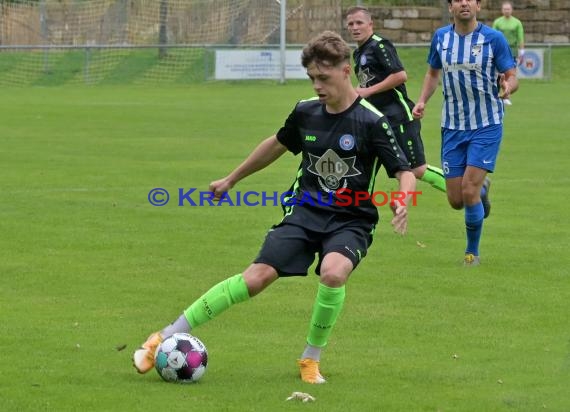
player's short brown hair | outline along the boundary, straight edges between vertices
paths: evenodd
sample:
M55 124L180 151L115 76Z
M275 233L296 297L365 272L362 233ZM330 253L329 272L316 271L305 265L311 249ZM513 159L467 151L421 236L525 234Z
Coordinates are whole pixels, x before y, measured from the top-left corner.
M371 13L367 7L361 6L351 6L353 7L349 7L346 12L346 16L348 16L354 14L358 12L362 12L366 15L371 18L372 17Z
M331 31L324 31L309 41L302 51L301 60L302 65L306 68L313 62L327 66L336 66L344 62L350 62L351 50L349 46L338 33Z

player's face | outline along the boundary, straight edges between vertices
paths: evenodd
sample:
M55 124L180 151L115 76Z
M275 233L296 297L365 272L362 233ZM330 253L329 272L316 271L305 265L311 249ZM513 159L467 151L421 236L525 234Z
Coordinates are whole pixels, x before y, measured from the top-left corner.
M371 19L368 15L361 11L358 11L354 13L347 16L347 29L351 36L353 40L357 42L359 45L364 43L373 33L373 23Z
M477 12L481 11L480 10L480 2L476 0L452 0L449 6L449 11L452 16L456 22L466 22L471 21L476 19Z
M506 3L502 5L502 12L503 16L508 17L510 17L512 14L512 7L510 4Z
M307 73L320 102L334 108L341 104L343 98L347 92L347 87L352 88L349 78L350 74L350 67L348 63L334 66L312 62L307 66Z

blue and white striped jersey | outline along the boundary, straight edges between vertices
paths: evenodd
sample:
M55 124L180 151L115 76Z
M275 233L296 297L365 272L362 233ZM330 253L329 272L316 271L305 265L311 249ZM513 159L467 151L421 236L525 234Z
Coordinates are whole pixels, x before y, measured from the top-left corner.
M433 37L427 63L434 69L442 69L443 95L444 99L443 104L441 126L445 128L457 130L472 130L491 125L502 124L504 106L498 95L497 79L499 74L515 67L508 44L503 34L485 25L479 23L476 29L471 33L465 36L457 34L454 29L454 25L448 25L437 30Z

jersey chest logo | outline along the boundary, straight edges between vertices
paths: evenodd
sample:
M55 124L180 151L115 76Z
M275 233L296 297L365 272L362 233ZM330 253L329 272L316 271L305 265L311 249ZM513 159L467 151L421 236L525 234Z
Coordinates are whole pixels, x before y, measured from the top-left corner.
M310 164L307 169L309 172L318 176L319 184L324 191L328 193L336 191L339 187L346 188L348 183L346 178L358 175L362 173L355 168L356 156L345 158L341 158L333 149L329 149L320 157L309 153Z
M359 71L357 75L358 80L360 88L361 87L367 87L367 85L370 81L374 79L375 77L374 75L370 73L370 69L367 67L367 68L360 70Z
M481 53L482 49L482 45L480 44L475 44L477 45L473 45L471 49L471 54L476 57L477 56Z

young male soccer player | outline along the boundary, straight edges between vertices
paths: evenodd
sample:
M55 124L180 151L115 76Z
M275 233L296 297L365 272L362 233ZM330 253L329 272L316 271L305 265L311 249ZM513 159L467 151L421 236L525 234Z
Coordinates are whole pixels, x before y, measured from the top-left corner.
M297 176L295 196L287 202L290 206L281 222L270 229L257 257L242 273L232 276L214 286L190 305L179 318L159 332L153 333L133 355L134 366L142 374L153 368L155 349L165 337L177 332L188 332L217 316L234 304L245 301L261 292L280 277L306 276L308 269L318 254L316 272L321 275L309 328L306 346L298 363L302 381L317 384L326 382L319 369L321 352L327 343L345 300L345 285L351 273L366 255L378 217L375 205L360 194L360 203L343 201L344 206L321 200L329 195L335 197L338 188L354 194L373 191L377 171L383 164L389 176L398 178L400 190L408 194L415 190L415 179L409 168L405 155L395 141L387 119L370 104L361 98L351 84L350 49L338 34L326 30L311 41L303 48L302 60L317 96L298 103L277 133L260 143L242 164L225 177L210 184L210 190L219 198L242 179L272 163L288 150L295 154L302 153L302 161ZM392 224L397 232L404 233L407 227L407 206L398 202L393 208Z
M485 176L494 170L503 133L503 103L499 95L496 79L501 75L502 97L507 98L518 89L515 65L505 38L501 33L478 22L476 17L480 7L480 0L448 0L448 9L453 18L453 24L438 29L433 36L428 58L428 68L419 99L413 110L414 117L423 118L426 103L437 89L442 69L443 104L441 124L442 130L442 163L446 178L448 201L455 210L465 208L465 220L467 243L464 259L464 265L479 265L479 246L484 220L490 212L488 194L490 182Z
M348 31L358 46L353 53L355 71L360 85L356 89L360 96L366 99L387 116L401 147L405 152L413 172L416 178L426 182L445 193L445 178L441 169L427 164L420 132L421 128L421 121L413 118L411 111L415 103L409 99L406 88L407 74L391 41L374 33L372 17L368 9L362 6L354 6L347 10L346 22Z

